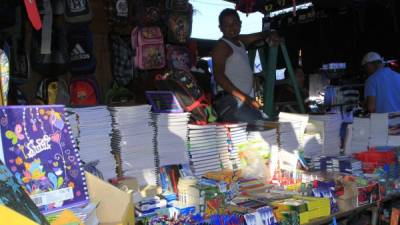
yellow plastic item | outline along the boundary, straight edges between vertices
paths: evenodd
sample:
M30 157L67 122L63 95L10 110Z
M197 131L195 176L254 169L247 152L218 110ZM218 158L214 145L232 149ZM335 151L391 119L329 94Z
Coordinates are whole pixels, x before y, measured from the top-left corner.
M54 222L51 223L51 225L60 225L71 224L75 224L84 225L82 221L78 218L75 215L71 210L65 209L67 210L63 210Z
M0 220L0 224L15 225L39 225L26 217L15 211L9 208L4 205L0 205L0 216L1 214Z

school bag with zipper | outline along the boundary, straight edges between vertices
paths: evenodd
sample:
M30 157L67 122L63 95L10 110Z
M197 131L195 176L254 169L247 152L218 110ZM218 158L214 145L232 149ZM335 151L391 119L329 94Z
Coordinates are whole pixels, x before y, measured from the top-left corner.
M164 74L157 75L155 83L158 89L164 91L169 91L173 92L175 96L184 110L191 113L190 118L190 122L196 124L205 124L216 121L216 114L206 96L202 90L193 76L187 71L173 69Z
M167 17L166 21L167 29L167 42L173 44L186 44L190 38L192 30L192 26L193 8L190 3L185 4L185 2L181 3L177 3L173 4L172 1L168 4L167 13Z
M82 75L78 76L72 76L70 82L69 90L70 96L70 105L73 106L91 106L98 105L100 102L100 92L98 84L96 78L92 75Z
M46 77L48 78L43 78L38 84L36 91L36 98L45 104L49 105L58 104L68 105L70 99L67 82L62 78L58 77Z
M143 70L160 69L165 66L165 55L164 38L160 28L157 26L151 26L147 27L135 27L131 34L132 47L135 52L134 63L135 67Z

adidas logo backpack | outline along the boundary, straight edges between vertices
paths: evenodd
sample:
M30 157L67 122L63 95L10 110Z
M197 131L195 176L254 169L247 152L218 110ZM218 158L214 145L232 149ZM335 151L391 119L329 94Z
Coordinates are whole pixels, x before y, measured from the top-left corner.
M92 33L90 30L89 25L85 24L75 24L70 26L69 25L68 34L68 42L69 60L70 58L69 67L69 71L73 74L94 74L96 67L96 59L94 54L93 43L93 38Z

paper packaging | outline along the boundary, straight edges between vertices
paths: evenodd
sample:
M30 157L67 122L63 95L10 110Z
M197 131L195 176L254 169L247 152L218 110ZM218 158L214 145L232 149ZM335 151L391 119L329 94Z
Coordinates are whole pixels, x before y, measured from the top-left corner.
M134 225L135 223L134 212L131 193L127 193L102 180L91 174L86 172L85 175L87 180L87 184L91 201L100 203L97 209L97 215L100 221L100 225Z

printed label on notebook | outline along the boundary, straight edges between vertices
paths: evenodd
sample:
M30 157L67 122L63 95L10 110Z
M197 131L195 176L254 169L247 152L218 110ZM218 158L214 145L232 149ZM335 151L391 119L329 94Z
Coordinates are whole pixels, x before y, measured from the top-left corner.
M56 204L60 202L62 202L66 200L70 200L74 198L73 189L70 187L66 188L64 188L57 190L39 194L32 195L30 196L33 201L38 207L51 204Z

